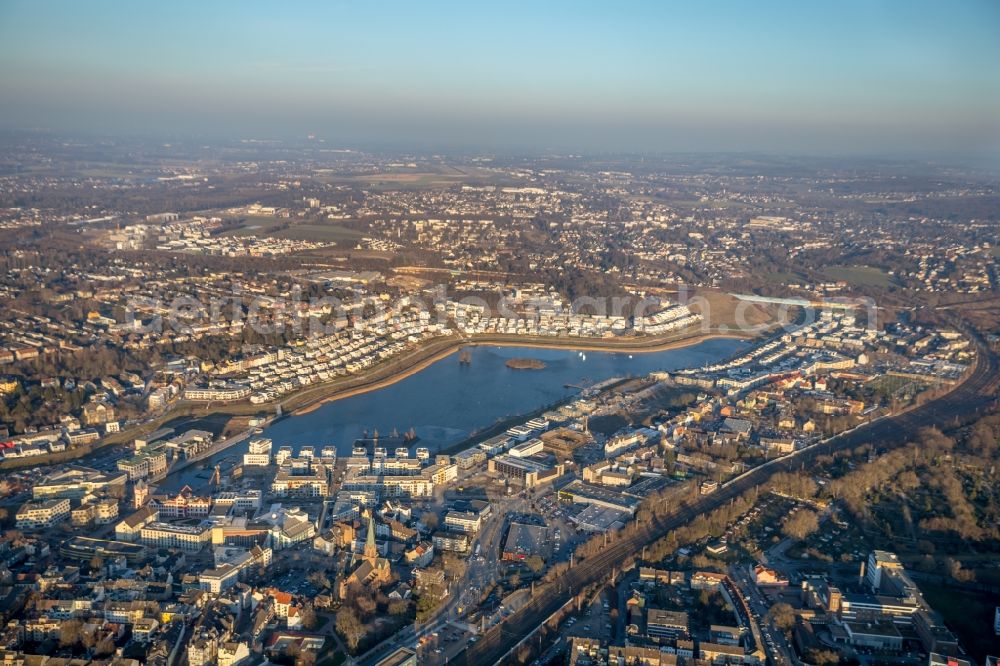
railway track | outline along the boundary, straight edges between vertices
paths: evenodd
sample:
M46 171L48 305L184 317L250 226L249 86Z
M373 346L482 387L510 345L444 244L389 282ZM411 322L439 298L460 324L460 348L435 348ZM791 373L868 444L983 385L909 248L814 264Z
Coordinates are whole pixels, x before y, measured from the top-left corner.
M766 482L776 473L811 467L819 456L875 442L883 449L904 445L923 427L940 424L945 417L971 416L982 412L995 401L994 393L1000 383L1000 366L996 355L977 338L978 353L975 366L963 382L941 397L903 413L866 424L821 443L757 467L727 483L714 493L700 497L692 504L679 506L671 513L647 524L571 569L558 581L539 590L530 602L499 625L492 627L476 642L451 659L450 664L497 664L517 644L532 633L575 594L588 585L606 580L615 568L619 570L645 546L703 514L722 506L751 489Z

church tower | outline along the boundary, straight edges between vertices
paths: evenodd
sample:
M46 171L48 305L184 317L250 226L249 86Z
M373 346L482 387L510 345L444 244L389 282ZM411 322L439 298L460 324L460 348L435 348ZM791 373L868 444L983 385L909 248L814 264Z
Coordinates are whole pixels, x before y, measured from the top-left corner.
M364 559L370 561L373 565L378 557L378 553L375 538L375 524L373 515L369 515L369 519L365 545L363 553Z

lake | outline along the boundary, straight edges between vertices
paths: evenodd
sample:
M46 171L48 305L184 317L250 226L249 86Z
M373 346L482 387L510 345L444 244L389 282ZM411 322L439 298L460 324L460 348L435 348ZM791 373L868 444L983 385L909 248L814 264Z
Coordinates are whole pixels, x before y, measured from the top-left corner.
M323 446L335 445L339 455L350 455L354 441L377 430L383 437L396 430L400 435L413 427L420 441L413 445L427 447L433 452L458 443L497 422L561 401L579 392L579 388L612 378L638 377L657 370L672 370L714 363L738 353L747 348L747 341L719 337L686 347L664 351L631 354L613 352L577 351L506 346L469 347L471 362L465 365L455 353L390 386L327 403L308 413L284 418L265 429L262 436L272 439L275 449L288 444L296 453L303 445L315 446L317 455ZM538 358L546 363L543 369L510 369L505 364L511 358ZM241 457L248 445L244 442L214 456L211 463L224 458ZM181 479L169 478L162 486L175 486ZM194 469L180 475L187 478Z

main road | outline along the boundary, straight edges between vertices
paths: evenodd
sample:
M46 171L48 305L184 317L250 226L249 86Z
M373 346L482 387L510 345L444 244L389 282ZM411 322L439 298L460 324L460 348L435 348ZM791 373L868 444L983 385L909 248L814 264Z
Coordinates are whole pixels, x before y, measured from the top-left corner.
M574 567L557 581L537 591L531 601L501 624L491 628L476 642L451 659L449 663L475 665L499 663L517 645L586 586L606 580L617 566L619 571L649 544L700 516L724 505L759 485L766 483L774 474L812 467L819 456L875 442L881 448L891 448L905 444L923 427L944 424L946 419L974 416L992 404L1000 379L997 356L977 338L978 353L975 364L963 382L943 396L894 416L882 418L753 469L721 486L716 492L700 497L691 504L680 505L668 514L648 523Z

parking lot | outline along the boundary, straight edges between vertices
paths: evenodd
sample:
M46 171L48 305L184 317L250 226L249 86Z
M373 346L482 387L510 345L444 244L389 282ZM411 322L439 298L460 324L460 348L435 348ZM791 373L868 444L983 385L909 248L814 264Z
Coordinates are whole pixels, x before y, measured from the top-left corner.
M568 618L564 624L564 632L567 638L576 637L597 638L603 641L609 641L612 636L612 627L610 617L610 609L613 600L608 592L605 590L594 596L589 605L584 608L581 614Z
M477 641L477 636L463 625L448 622L436 631L424 637L417 646L419 664L443 664L453 657L465 647L467 643Z
M580 532L570 519L570 515L574 510L578 510L582 507L567 504L559 501L555 492L550 492L534 500L533 505L544 519L546 524L553 529L553 549L551 562L556 562L568 559L571 552L581 542L585 540L589 535Z

